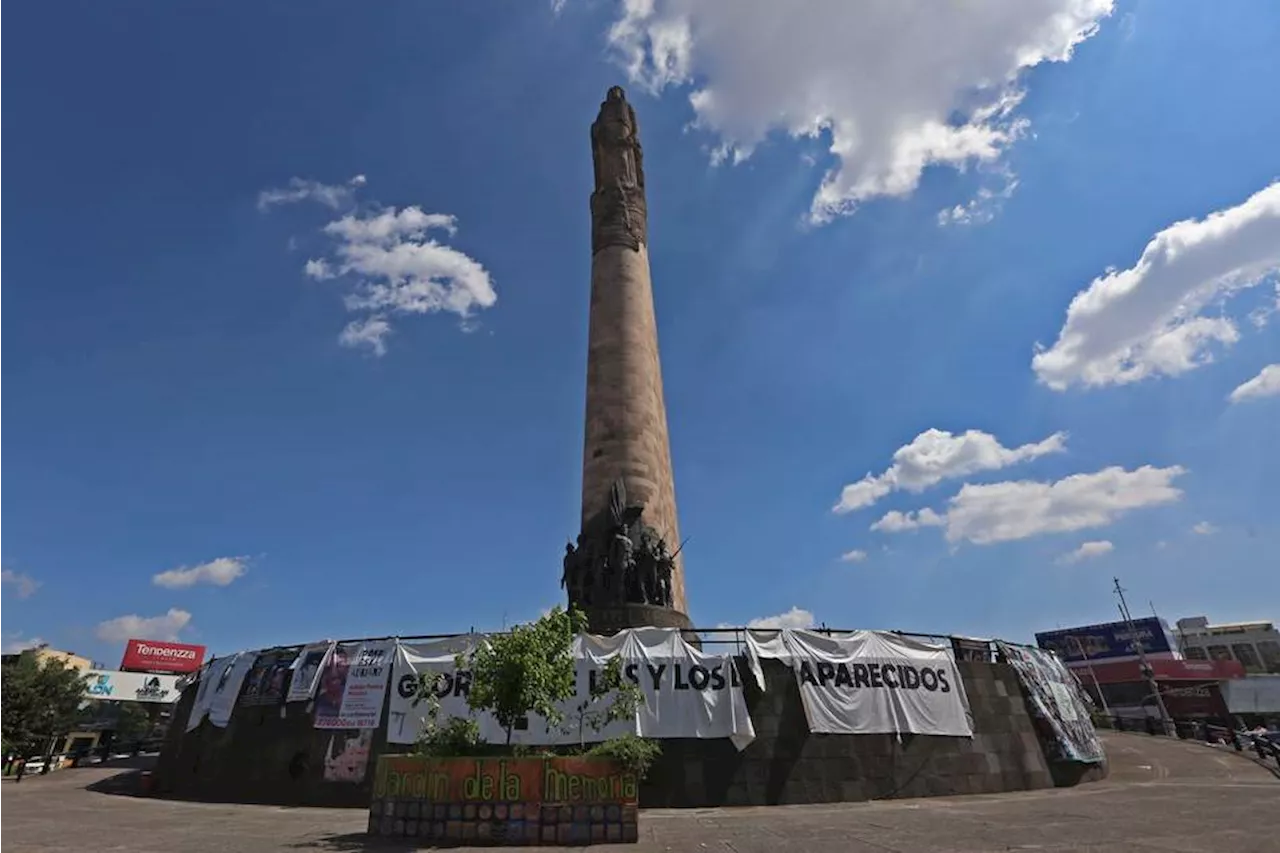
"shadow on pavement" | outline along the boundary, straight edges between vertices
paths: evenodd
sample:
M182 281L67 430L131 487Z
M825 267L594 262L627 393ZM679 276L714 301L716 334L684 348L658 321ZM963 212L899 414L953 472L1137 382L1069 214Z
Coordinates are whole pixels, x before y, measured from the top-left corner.
M332 851L332 853L357 853L363 851L382 853L397 853L422 850L423 846L410 839L395 839L370 836L363 831L354 833L334 834L289 845L291 849Z

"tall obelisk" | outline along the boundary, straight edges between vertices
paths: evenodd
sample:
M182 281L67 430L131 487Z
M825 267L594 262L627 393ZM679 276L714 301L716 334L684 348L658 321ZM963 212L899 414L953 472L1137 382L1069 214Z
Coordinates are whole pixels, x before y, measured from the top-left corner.
M619 86L610 89L591 128L595 191L591 194L592 258L581 529L576 551L567 548L565 575L570 599L587 611L592 631L604 633L635 626L688 627L675 495L649 263L644 168L635 112Z

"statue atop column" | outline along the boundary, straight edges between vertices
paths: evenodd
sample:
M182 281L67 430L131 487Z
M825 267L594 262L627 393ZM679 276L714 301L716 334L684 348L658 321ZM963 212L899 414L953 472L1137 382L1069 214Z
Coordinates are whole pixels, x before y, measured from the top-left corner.
M638 125L633 107L627 102L622 87L615 86L609 89L596 120L591 127L591 135L594 171L594 191L591 198L593 254L608 246L622 245L637 251L647 240L647 207L644 190L643 154L638 135Z

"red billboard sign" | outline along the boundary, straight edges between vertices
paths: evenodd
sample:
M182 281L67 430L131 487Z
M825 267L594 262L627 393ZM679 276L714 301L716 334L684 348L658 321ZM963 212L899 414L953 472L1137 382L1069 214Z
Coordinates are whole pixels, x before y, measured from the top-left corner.
M160 641L132 639L128 641L120 667L120 671L167 673L187 673L197 671L200 667L206 650L204 646Z

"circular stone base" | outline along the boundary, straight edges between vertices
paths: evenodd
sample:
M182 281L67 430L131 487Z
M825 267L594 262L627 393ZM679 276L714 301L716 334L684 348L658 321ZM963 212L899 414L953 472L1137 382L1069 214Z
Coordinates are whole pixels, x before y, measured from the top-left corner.
M694 627L687 614L665 607L643 604L624 604L601 607L588 607L584 609L588 619L588 629L590 633L602 635L614 634L623 629L641 627L676 628L688 631Z

